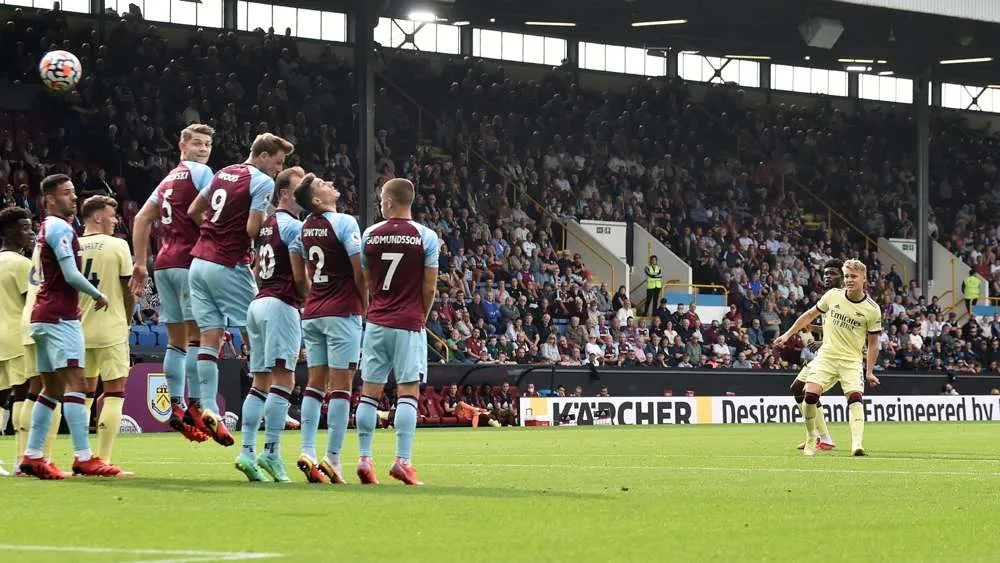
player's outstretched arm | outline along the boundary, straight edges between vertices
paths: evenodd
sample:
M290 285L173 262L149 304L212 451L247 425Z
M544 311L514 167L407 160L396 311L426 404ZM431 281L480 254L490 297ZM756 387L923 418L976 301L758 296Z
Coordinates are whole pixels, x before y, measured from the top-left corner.
M774 346L781 347L785 345L790 338L808 326L818 317L823 313L815 305L798 317L798 318L792 326L787 331L776 338L773 342Z
M95 306L95 310L100 310L108 306L107 298L81 274L76 265L75 259L71 256L65 256L59 259L59 265L64 278L72 287L90 296L96 301Z
M159 207L154 201L147 201L140 210L134 219L133 236L133 241L135 258L132 270L131 279L127 292L137 296L142 294L148 275L147 264L149 253L149 242L152 223L159 214Z

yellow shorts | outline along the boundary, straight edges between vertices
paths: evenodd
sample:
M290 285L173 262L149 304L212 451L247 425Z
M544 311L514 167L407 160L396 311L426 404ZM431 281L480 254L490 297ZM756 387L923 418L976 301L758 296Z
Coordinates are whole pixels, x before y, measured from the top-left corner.
M837 383L840 384L842 391L845 395L864 392L864 379L861 363L853 361L833 360L817 357L808 366L810 372L807 379L807 383L819 384L825 393Z
M36 357L37 350L35 344L25 344L24 346L25 352L23 356L23 372L25 375L26 380L34 378L40 375L37 370Z
M24 361L22 356L18 356L7 360L0 361L0 390L5 390L18 385L25 383Z
M812 363L811 362L804 365L796 377L795 380L803 383L807 383L810 372ZM836 383L831 381L828 386L824 385L822 389L822 393L825 393Z
M99 374L104 382L126 378L129 374L130 367L129 363L130 355L130 345L126 342L106 347L86 349L85 370L85 376L89 379L97 378Z

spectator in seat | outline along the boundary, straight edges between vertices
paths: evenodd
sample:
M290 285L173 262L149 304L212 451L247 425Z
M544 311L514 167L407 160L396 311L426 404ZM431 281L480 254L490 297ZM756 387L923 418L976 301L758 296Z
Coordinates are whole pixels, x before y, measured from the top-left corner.
M587 329L580 324L580 318L576 316L570 317L570 324L566 329L564 335L569 342L582 349L587 343Z
M781 320L775 309L775 305L772 301L768 301L765 305L764 311L760 316L764 338L769 344L779 333L781 329Z
M762 348L767 342L761 327L761 323L759 319L753 319L749 327L746 332L750 344L758 348Z

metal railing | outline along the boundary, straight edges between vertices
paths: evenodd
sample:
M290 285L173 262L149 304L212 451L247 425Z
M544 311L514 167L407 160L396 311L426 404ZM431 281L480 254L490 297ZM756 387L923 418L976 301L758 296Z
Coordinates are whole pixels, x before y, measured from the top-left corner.
M431 348L438 356L445 360L446 363L450 361L450 351L446 341L433 332L429 330L424 331L435 340L442 345L444 352L443 356L432 345Z

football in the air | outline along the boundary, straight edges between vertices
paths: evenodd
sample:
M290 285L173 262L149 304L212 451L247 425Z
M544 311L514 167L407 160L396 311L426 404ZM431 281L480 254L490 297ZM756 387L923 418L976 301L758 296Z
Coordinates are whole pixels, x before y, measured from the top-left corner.
M81 62L74 54L63 50L55 50L44 55L39 64L39 71L43 84L50 89L62 92L71 90L81 78L83 71Z

